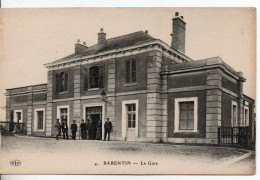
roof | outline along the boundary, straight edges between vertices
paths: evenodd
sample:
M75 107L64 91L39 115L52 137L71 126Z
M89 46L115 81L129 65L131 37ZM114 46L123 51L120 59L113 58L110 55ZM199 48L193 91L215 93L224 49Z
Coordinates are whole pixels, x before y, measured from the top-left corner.
M6 89L6 91L5 95L16 94L31 92L39 92L39 91L43 92L43 91L47 93L47 83L43 83L45 84L40 84L27 86L12 88Z
M52 62L53 63L57 63L65 61L71 59L83 56L91 55L102 52L114 49L122 48L124 47L131 46L155 40L156 39L143 31L140 31L120 36L113 38L107 39L105 45L99 45L97 44L89 47L85 50L81 51L82 52L72 54L63 58Z
M168 67L167 71L172 71L172 72L176 71L180 71L185 70L185 71L190 69L201 68L214 65L221 65L229 72L238 78L239 77L240 77L239 73L236 71L230 66L226 63L219 57L214 57L210 58L199 60L192 61L180 63L178 64L170 64Z
M251 103L255 103L255 100L252 98L244 94L243 95L244 99L251 102Z

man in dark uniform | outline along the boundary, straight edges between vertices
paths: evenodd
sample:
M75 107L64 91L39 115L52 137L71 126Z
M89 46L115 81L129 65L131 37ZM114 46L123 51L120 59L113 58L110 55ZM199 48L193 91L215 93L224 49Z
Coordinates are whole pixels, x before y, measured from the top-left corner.
M105 133L104 141L106 141L107 133L108 135L108 142L110 139L110 133L112 129L112 124L109 120L109 118L107 118L107 120L104 125Z
M90 126L89 134L89 138L90 140L94 140L94 138L93 134L95 133L94 130L94 126L92 120L90 120L89 128Z
M82 140L85 140L86 138L86 128L87 126L83 119L82 118L82 122L80 126L81 134Z
M77 125L75 120L73 120L73 124L71 124L72 138L74 141L76 139Z
M65 139L65 135L67 140L68 138L68 125L66 120L63 120L62 122L61 129L62 127L63 139Z

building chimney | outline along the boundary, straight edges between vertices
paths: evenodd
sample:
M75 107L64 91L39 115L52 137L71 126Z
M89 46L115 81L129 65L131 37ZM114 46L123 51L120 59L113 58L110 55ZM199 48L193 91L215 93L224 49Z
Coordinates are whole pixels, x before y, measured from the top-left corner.
M184 22L184 18L183 16L179 16L179 12L177 12L176 11L175 16L172 20L172 35L171 33L172 41L171 46L172 48L177 50L183 53L185 53L185 39L186 23Z
M75 53L78 53L83 51L89 47L86 46L86 42L83 42L83 44L84 45L80 44L80 40L78 39L76 44L75 45Z
M106 34L103 30L103 28L101 28L99 33L98 34L98 45L102 45L106 44Z

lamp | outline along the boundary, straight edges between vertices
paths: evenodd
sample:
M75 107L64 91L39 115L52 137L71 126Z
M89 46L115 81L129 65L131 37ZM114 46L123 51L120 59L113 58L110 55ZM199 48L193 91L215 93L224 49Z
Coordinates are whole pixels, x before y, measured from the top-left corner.
M101 100L107 103L111 104L112 103L108 101L106 95L106 93L103 89L101 93L100 92Z

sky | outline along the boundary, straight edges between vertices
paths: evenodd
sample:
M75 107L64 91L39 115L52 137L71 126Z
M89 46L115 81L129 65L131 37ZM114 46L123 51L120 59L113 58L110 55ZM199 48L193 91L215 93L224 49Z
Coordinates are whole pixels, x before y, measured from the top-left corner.
M244 84L244 94L245 94L255 99L256 85L256 20L254 8L60 8L36 9L0 9L0 102L0 107L5 107L5 89L44 83L47 83L47 70L43 64L53 61L73 53L75 44L78 39L86 42L88 47L97 43L97 34L102 27L106 33L108 38L110 38L142 30L148 30L150 35L167 43L171 44L172 18L177 11L183 16L186 23L186 55L196 60L219 56L228 64L238 71L242 71L247 80ZM5 120L5 111L0 108L0 121Z

